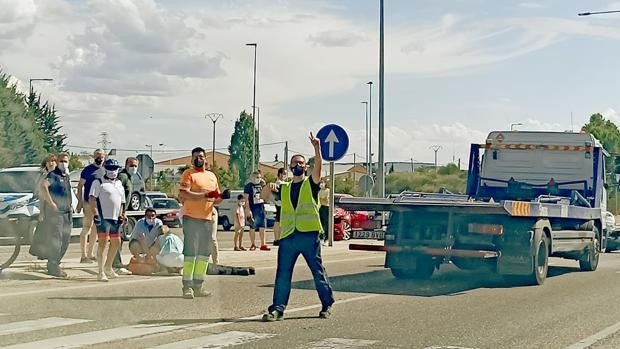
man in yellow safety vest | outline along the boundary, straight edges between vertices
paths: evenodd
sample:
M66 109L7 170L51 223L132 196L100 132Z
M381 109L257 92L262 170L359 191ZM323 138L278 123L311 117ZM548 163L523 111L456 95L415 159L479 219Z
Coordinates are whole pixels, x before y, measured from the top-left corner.
M318 194L320 188L322 159L319 140L310 133L310 140L314 148L315 156L313 172L309 178L305 176L307 165L305 157L299 154L291 156L290 167L294 179L290 182L280 184L279 189L276 184L270 183L269 188L273 191L280 190L281 196L280 236L273 302L268 308L267 313L263 315L262 321L277 321L282 319L290 296L292 275L295 263L299 255L303 255L312 273L316 287L322 306L319 317L326 318L330 317L334 300L332 290L322 263L319 233L323 230L319 217Z

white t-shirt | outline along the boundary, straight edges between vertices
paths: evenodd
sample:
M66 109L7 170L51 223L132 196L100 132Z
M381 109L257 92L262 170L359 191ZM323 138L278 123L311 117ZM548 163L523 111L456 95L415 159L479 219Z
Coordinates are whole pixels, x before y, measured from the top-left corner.
M94 180L89 195L99 199L99 204L98 206L103 219L110 219L117 220L121 213L121 205L126 202L125 199L124 189L120 180L116 179L114 180L108 179L104 177L100 180Z

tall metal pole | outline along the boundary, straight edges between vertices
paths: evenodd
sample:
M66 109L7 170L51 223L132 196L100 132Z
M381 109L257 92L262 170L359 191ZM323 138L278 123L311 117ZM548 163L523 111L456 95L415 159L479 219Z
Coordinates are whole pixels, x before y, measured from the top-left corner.
M256 121L255 119L256 115L256 77L257 55L257 43L247 43L246 46L254 46L254 54L253 77L253 91L252 114L253 123L252 144L252 158L251 162L252 166L252 171L256 170L255 169L256 145L257 144L256 135L255 125Z
M284 156L283 162L284 164L284 168L288 168L288 160L289 162L288 155L288 141L285 141ZM288 169L287 172L288 174Z
M443 147L439 145L434 145L430 147L434 152L434 162L435 172L437 172L437 164L438 166L437 159L437 152Z
M368 118L368 130L369 128L368 135L368 152L369 158L368 156L370 167L369 165L370 170L369 175L372 175L372 168L373 164L372 159L373 156L372 151L372 85L373 83L374 82L370 81L366 83L369 85L369 100L368 105L369 109ZM372 190L371 192L371 198L372 196Z
M219 113L210 113L204 116L210 118L213 124L213 130L212 151L212 168L215 164L215 149L216 129L216 123L219 119L223 117L223 114Z
M380 41L379 64L379 130L378 165L377 174L378 186L377 190L381 198L385 198L385 170L384 165L385 161L384 154L384 83L384 1L380 0Z
M363 101L360 103L365 104L365 123L366 121L365 130L365 155L366 171L367 175L370 175L369 151L368 145L369 137L369 130L368 128L369 124L368 105L368 101Z

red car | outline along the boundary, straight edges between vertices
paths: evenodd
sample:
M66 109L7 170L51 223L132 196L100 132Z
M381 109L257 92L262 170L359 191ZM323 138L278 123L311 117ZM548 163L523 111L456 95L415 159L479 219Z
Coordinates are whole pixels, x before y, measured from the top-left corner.
M350 240L352 231L357 230L370 230L375 229L376 223L368 212L362 211L348 211L339 207L335 207L334 214L334 241L345 240Z

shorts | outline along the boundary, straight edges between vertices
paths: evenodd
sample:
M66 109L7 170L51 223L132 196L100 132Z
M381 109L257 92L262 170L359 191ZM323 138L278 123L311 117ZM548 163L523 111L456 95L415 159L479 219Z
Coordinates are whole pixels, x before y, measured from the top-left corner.
M103 219L97 227L97 233L98 237L108 237L113 238L120 237L121 222L117 220L109 219Z
M249 223L250 223L250 227L253 229L266 228L266 218L264 206L258 206L260 207L253 208L251 209L252 213L252 218Z
M281 206L277 205L274 207L276 207L275 218L275 222L278 222L279 224L280 220L281 210Z

